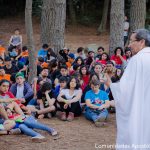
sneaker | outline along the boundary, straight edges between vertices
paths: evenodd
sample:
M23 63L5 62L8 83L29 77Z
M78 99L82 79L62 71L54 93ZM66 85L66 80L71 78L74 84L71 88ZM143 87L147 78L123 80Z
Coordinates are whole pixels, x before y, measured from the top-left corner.
M94 121L95 126L98 127L105 127L106 125L105 120L107 119L105 118L98 118L98 119Z
M67 121L72 121L74 118L74 113L70 112L69 113L69 114L67 118Z
M66 121L67 117L66 119L66 112L61 112L60 117L60 118L62 121Z
M54 136L58 135L58 132L55 130L54 129L51 133L52 136Z
M60 138L60 137L57 131L55 130L54 129L51 133L51 134L53 138L53 140L56 140Z
M32 140L32 142L37 142L38 143L47 141L45 140L47 139L43 136L39 135L31 138Z
M21 130L18 128L14 129L11 129L9 132L10 135L16 135L21 134Z
M52 114L51 113L47 113L46 116L47 118L51 119L52 118Z

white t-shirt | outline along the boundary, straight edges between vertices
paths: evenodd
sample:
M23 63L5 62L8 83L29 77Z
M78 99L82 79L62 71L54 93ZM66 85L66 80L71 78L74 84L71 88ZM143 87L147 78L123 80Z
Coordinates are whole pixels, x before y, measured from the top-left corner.
M129 23L130 22L125 21L124 24L124 36L128 36ZM128 31L125 31L126 30Z
M20 86L17 85L17 91L16 98L23 98L24 96L24 92L23 94L24 89L24 85Z
M76 90L78 89L75 89L73 94L71 96L69 93L69 89L62 89L61 92L62 93L64 94L67 100L69 100L73 98L73 97L78 95L80 91L81 92L83 91L80 89Z

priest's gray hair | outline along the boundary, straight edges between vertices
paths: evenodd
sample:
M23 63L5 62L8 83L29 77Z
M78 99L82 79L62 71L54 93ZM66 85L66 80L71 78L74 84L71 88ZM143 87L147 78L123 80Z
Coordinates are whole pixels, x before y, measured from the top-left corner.
M136 33L135 38L137 38L135 39L139 41L143 39L145 40L145 46L150 46L150 31L146 29L138 29L136 30L131 33Z

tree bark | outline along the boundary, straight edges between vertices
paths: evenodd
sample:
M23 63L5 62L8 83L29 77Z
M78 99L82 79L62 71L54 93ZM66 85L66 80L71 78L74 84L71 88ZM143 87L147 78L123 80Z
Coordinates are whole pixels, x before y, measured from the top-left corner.
M145 28L146 11L146 0L131 0L130 15L130 33L137 29L141 28Z
M59 50L63 48L64 46L64 33L65 29L66 13L66 0L43 0L42 12L41 21L41 40L43 44L45 43L50 44L50 46L54 49L55 53L57 53L58 55Z
M29 70L28 81L31 83L32 82L34 77L36 77L37 73L36 61L35 57L36 58L35 48L33 35L32 20L32 0L26 0L25 16L25 26L27 35L27 39L29 52Z
M110 51L109 52L111 56L114 52L114 49L119 46L120 47L124 48L123 32L124 34L124 1L122 0L111 0L111 6L110 23L110 42L109 49Z
M110 0L104 0L104 3L102 17L101 22L98 28L98 33L101 33L106 31L106 26L108 13L109 3Z

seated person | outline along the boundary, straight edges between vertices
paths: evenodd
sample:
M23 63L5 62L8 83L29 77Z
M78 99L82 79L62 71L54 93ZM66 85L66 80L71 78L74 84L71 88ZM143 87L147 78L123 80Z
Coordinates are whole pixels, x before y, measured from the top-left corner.
M104 48L100 46L100 47L97 48L97 53L95 59L98 60L100 59L102 54L105 50Z
M43 68L38 78L34 78L34 80L32 84L32 88L34 92L34 99L36 99L37 95L37 91L39 90L41 86L44 82L48 82L51 83L51 81L48 77L49 73L49 70L47 68Z
M81 58L85 59L84 50L84 48L82 47L78 47L77 52L76 50L75 58L79 57L83 57Z
M42 65L44 61L44 58L40 57L38 57L37 62L37 76L39 76L42 70Z
M44 82L42 85L41 89L37 92L37 104L39 104L39 107L40 109L36 111L36 116L40 119L46 117L51 118L55 111L55 101L56 99L54 94L52 90L51 91L52 87L51 83L47 82Z
M16 83L11 85L10 90L16 98L20 99L21 103L24 103L25 105L33 98L33 94L34 94L32 89L29 83L24 81L26 80L25 79L23 73L19 72L18 72L15 77L16 79Z
M60 94L61 90L65 88L67 84L67 79L66 78L62 76L62 77L59 78L59 85L56 86L54 90L54 95L55 93L56 97Z
M38 52L38 57L37 55L38 58L41 57L44 59L45 62L47 59L47 52L49 47L48 44L43 44L42 49L41 48Z
M57 58L55 57L57 57L52 48L49 48L47 52L47 62L49 62L55 59Z
M111 56L111 60L115 61L116 66L114 67L118 68L122 68L122 66L125 62L126 64L126 56L124 55L123 48L121 47L116 47L114 51L114 55Z
M84 114L87 119L93 121L97 127L100 127L105 125L105 122L108 116L108 113L107 108L109 108L110 104L109 105L109 100L108 96L106 92L99 89L100 85L100 81L98 80L93 80L91 83L91 89L93 90L88 91L85 96L85 100L87 108L86 106L85 110L85 114Z
M47 82L51 83L51 80L48 78L49 74L49 70L47 68L43 68L38 78L38 79L42 79L43 82Z
M60 115L60 119L64 121L72 121L74 118L74 116L78 116L81 115L81 111L80 102L79 102L81 99L82 94L82 90L80 88L78 79L74 77L71 77L67 85L66 89L62 89L60 93L57 98L58 102L60 106L60 111L61 111Z
M60 75L57 76L54 81L54 86L57 87L55 86L59 85L59 78L62 76L67 78L65 79L69 79L70 77L68 74L68 70L66 66L67 65L63 65L61 66L60 67Z
M4 60L0 55L0 66L4 67Z
M14 35L12 35L9 41L9 45L8 50L9 51L11 56L13 56L13 57L18 55L20 53L16 50L20 50L22 45L22 35L21 37L19 29L15 29L14 33L15 31ZM15 51L12 50L15 49Z
M4 58L6 49L3 47L3 43L4 42L0 41L0 56L3 60Z
M11 74L10 76L10 74L6 74L4 68L5 67L0 66L0 80L4 79L10 81Z
M0 83L0 102L5 108L8 113L13 110L17 113L20 114L22 114L23 116L23 114L22 110L26 112L24 113L31 114L31 110L25 106L21 103L20 99L14 97L14 95L10 92L8 92L10 85L9 81L7 80L1 80ZM10 118L13 116L7 116ZM5 89L2 88L5 87Z
M10 84L8 80L1 80L0 83L0 102L3 107L7 110L8 110L8 109L12 111L13 110L17 113L21 115L25 115L24 114L18 104L16 103L17 99L17 98L14 97L11 92L8 92ZM9 115L8 117L10 117Z
M19 69L14 63L12 64L11 58L8 56L6 56L5 59L5 64L4 69L6 73L6 74L10 74L10 75L14 73L16 73L20 70Z
M64 49L63 47L63 49L59 51L59 53L67 63L68 59L68 55L70 50L69 49L65 47Z
M22 49L22 51L20 55L16 57L16 61L17 60L21 62L25 64L23 65L28 65L29 58L29 54L27 46L23 46Z
M66 67L67 65L68 69L71 69L72 66L74 61L75 57L73 53L69 53L68 56L68 62L66 62Z

